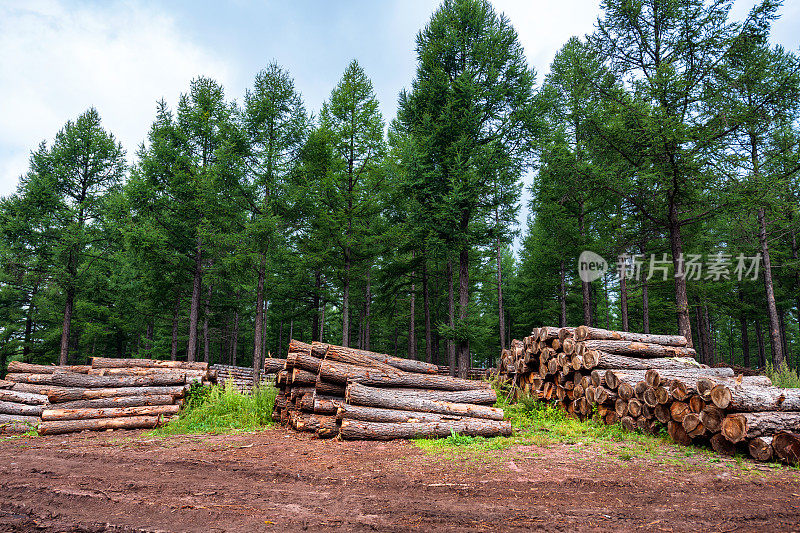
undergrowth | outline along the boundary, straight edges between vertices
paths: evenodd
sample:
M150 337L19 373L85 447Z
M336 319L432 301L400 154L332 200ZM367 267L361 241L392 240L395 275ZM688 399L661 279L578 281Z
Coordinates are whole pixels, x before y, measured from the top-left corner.
M772 363L768 361L766 367L766 374L771 380L774 386L784 388L800 388L800 377L797 371L789 368L785 361L785 359L777 369L773 367Z
M229 384L224 387L219 386L194 388L190 390L184 407L177 418L166 425L153 431L152 435L193 434L202 433L226 433L240 431L252 431L262 429L273 424L271 416L277 390L270 385L259 387L250 394L244 394Z

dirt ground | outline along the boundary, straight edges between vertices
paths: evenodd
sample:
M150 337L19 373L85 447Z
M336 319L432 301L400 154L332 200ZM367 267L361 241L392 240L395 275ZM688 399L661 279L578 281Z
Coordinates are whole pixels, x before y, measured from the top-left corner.
M441 451L421 450L406 440L387 443L319 441L278 428L259 433L215 436L148 437L144 432L128 431L16 439L0 441L0 531L267 531L328 530L383 531L548 530L785 531L800 530L800 471L714 457L707 454L691 455L676 447L643 454L626 454L607 443L516 446L501 450L475 452L451 448Z

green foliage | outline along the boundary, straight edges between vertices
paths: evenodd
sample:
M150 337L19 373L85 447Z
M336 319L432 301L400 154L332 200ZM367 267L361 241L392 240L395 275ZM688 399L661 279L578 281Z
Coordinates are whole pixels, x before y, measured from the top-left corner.
M160 435L209 433L225 433L243 431L256 431L272 425L271 415L277 390L271 386L263 386L254 390L251 394L241 393L231 385L224 387L219 386L208 388L208 392L201 392L195 389L194 394L188 398L187 403L177 419L163 427L155 430L153 434Z
M789 368L785 360L783 360L777 369L773 367L772 363L768 361L765 371L767 376L770 378L774 386L784 388L800 388L800 377L797 370Z

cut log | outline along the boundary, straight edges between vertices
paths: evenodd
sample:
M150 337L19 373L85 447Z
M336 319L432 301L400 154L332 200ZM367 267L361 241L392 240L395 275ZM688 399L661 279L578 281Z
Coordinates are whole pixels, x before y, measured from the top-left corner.
M598 387L594 387L594 392L595 400L597 404L610 404L616 401L618 395L613 391L601 386Z
M651 334L608 330L590 327L584 325L576 327L574 331L574 336L577 341L594 340L614 340L635 342L664 345L669 346L683 347L687 345L687 340L684 336L678 335L657 335Z
M301 369L314 374L318 374L319 370L319 366L323 360L303 353L296 356L294 365L296 369Z
M0 389L9 389L13 387L14 386L14 382L5 380L4 379L0 379Z
M319 376L315 384L316 393L328 396L343 398L345 391L345 384L333 383L323 380Z
M574 337L574 333L576 328L572 327L563 327L558 329L558 338L563 342L565 339ZM546 328L548 331L548 336L551 328ZM541 334L541 329L540 332Z
M726 384L718 384L711 389L711 399L715 405L721 409L729 409L733 411L743 411L747 412L762 411L800 411L800 389L756 386L743 384L731 386Z
M512 427L510 422L484 419L463 419L455 421L426 422L414 423L383 423L344 419L340 428L340 434L343 439L350 440L381 440L446 437L454 433L467 436L479 436L490 437L511 435Z
M619 419L627 415L628 408L627 404L629 403L626 401L621 399L617 399L614 405L616 414Z
M618 416L615 410L610 410L604 415L603 416L603 422L608 425L610 425L614 424L618 422Z
M721 430L722 422L725 417L724 411L712 405L709 405L704 407L699 414L701 423L712 433L717 433Z
M285 364L285 359L277 358L266 358L264 361L264 366L262 370L263 374L275 374L284 368ZM250 377L252 380L252 373Z
M333 361L350 364L357 366L382 369L388 371L397 370L397 368L360 353L356 350L333 345L329 345L325 353L324 360Z
M672 420L681 424L683 420L690 412L689 407L687 403L675 401L670 406L670 415Z
M800 412L765 411L767 412L738 413L730 414L722 421L722 434L732 442L737 443L745 439L749 439L766 435L774 434L780 431L800 431Z
M597 353L597 361L593 368L602 369L644 370L651 369L672 369L677 370L689 368L700 369L699 364L694 359L688 358L671 357L665 358L639 358L605 352L597 350L588 350L587 353Z
M713 449L718 453L722 455L730 456L734 456L736 451L736 446L725 438L721 433L715 433L710 439L710 443Z
M90 376L134 376L169 375L177 377L185 376L190 379L208 379L211 371L173 369L169 368L101 368L99 369L91 369L86 373Z
M337 411L337 416L339 420L348 419L387 423L424 422L434 422L451 420L460 420L467 417L461 416L392 409L369 407L347 404L341 404Z
M91 366L86 365L68 366L63 366L43 365L26 363L18 361L13 361L8 364L8 373L53 374L57 371L65 372L86 373L91 369Z
M288 399L292 402L298 399L303 397L307 393L315 393L315 387L305 386L297 387L292 387L288 395Z
M784 461L794 465L800 464L800 434L786 431L782 431L775 434L772 442L772 446L775 454Z
M5 379L17 383L24 383L44 385L53 385L54 373L37 374L25 373L10 373L6 375Z
M631 432L636 431L637 427L636 422L634 418L630 416L624 416L620 418L620 422L624 429Z
M696 353L694 349L686 347L668 346L650 343L619 340L588 340L580 342L584 349L604 351L610 353L625 355L641 358L691 357L695 357Z
M74 388L55 388L47 392L48 397L50 402L54 404L69 401L131 396L171 395L175 398L183 397L186 391L186 386L171 386L169 387L131 387L109 388L90 389Z
M565 337L560 337L560 328L546 326L539 328L538 333L538 341L545 342L553 339L558 338L563 341L566 338L571 336L571 332L568 336L565 331ZM566 330L570 328L564 328Z
M158 416L129 416L131 417L113 418L104 418L85 420L63 420L42 422L38 430L40 435L47 435L69 433L86 430L99 431L110 429L148 429L155 428L163 422L165 418Z
M628 415L634 418L638 418L641 414L642 405L640 401L635 398L633 398L628 401L627 410Z
M0 389L0 401L22 403L32 405L38 405L45 404L49 401L46 395L9 389Z
M141 376L121 376L117 377L103 376L91 376L83 374L71 373L56 373L52 375L52 383L57 386L65 387L88 388L144 387L165 386L183 384L186 380L185 375L174 375L170 374Z
M490 383L486 382L462 379L445 376L425 374L418 374L400 371L390 372L329 361L324 361L320 366L320 377L326 381L343 384L351 381L371 386L394 387L406 387L447 390L468 390L484 388L491 388Z
M465 403L485 405L493 405L497 400L497 394L494 389L488 388L457 391L411 388L396 388L388 390L393 390L407 395L411 395L431 400L439 400L460 403Z
M667 425L668 433L674 442L686 446L690 445L692 441L691 437L687 434L683 427L681 423L673 420L670 420Z
M635 392L634 387L627 383L620 383L616 390L618 397L624 400L629 401L635 396Z
M44 409L44 405L34 405L4 401L0 401L0 414L27 416L39 417Z
M701 421L698 413L687 413L681 422L684 429L689 436L693 438L700 437L706 433L706 429Z
M295 367L292 372L291 382L293 386L302 385L308 385L312 386L315 385L317 379L317 375L315 374L297 367Z
M181 408L177 405L157 405L155 406L117 407L103 408L61 409L48 409L43 412L41 416L43 421L60 420L83 420L105 418L116 418L134 416L167 416L177 414Z
M663 404L658 404L653 410L654 417L663 424L667 424L671 419L670 406Z
M774 454L772 445L773 437L771 436L763 436L761 437L757 437L749 440L748 445L748 450L751 457L758 461L764 462L772 460Z
M347 386L345 398L351 404L392 409L453 415L465 417L482 418L494 420L503 420L503 410L487 406L427 399L413 394L405 394L399 389L384 389L364 386L358 383L352 383Z
M187 362L163 360L141 359L123 359L111 358L93 357L91 361L91 368L109 368L132 367L167 368L190 370L208 370L208 363L202 362Z
M343 399L334 397L320 395L319 393L315 393L314 400L314 413L319 414L334 415L337 413L339 406L344 404Z
M699 396L695 395L690 397L688 401L689 411L693 413L699 413L706 407L706 403Z
M55 404L58 409L93 409L115 407L133 407L153 405L169 405L174 403L175 399L170 395L151 395L147 396L128 396L104 398L89 400L78 400Z
M329 348L333 348L340 353L347 353L356 356L363 356L393 368L408 372L428 374L437 374L439 370L438 366L426 362L395 357L385 354L333 345L328 345Z

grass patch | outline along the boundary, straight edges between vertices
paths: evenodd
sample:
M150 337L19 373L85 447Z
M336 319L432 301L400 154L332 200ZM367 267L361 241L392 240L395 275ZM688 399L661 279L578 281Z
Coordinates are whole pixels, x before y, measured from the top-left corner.
M223 433L242 431L254 431L273 425L271 417L277 390L270 385L259 387L250 394L244 394L229 384L225 386L204 387L202 391L193 389L188 395L186 404L179 417L166 425L153 431L150 435L157 436L182 434Z
M766 374L771 380L774 386L784 388L800 388L800 376L796 370L790 369L784 360L778 368L774 368L771 362L767 360Z

